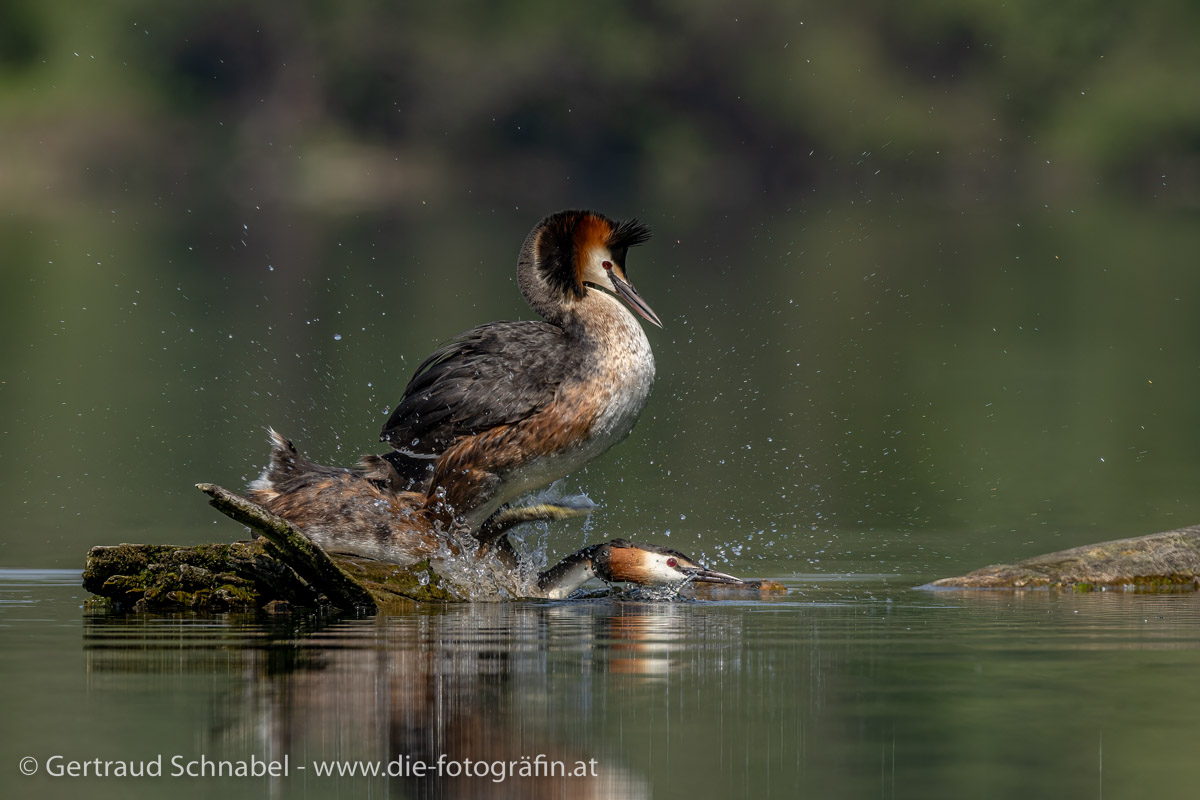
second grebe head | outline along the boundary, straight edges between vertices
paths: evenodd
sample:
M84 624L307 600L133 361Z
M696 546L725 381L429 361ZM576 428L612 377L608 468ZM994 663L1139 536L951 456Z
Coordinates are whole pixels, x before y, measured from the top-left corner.
M653 545L635 543L622 539L616 539L587 547L562 559L557 565L539 575L538 588L548 599L563 599L593 577L611 583L625 582L646 586L676 586L691 581L728 584L743 584L742 580L734 576L707 569L679 551Z
M558 323L575 304L584 299L589 291L602 291L620 297L639 315L656 326L662 327L661 321L632 285L626 271L626 259L629 248L646 242L652 236L649 228L636 220L614 221L597 212L568 210L545 217L528 235L522 248L518 265L518 279L521 290L529 304L550 322Z
M598 577L608 582L629 582L647 586L668 585L692 581L739 584L744 581L731 575L707 569L679 551L654 545L633 543L623 539L615 539L602 545L593 556L594 569Z

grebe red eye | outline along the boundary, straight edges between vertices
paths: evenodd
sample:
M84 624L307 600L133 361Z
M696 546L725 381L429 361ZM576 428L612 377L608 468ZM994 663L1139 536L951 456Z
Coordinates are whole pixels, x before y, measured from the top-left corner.
M672 557L667 559L667 566L673 568L677 567L677 560Z
M608 261L602 261L602 266L607 272L613 268L613 264Z

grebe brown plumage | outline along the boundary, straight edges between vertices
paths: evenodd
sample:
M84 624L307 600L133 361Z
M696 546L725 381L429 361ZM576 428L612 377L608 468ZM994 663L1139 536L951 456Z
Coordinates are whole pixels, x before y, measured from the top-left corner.
M657 326L662 323L631 285L625 268L628 249L649 239L650 229L635 220L615 221L593 211L563 211L544 218L527 236L518 258L518 283L526 301L545 321L494 322L471 329L434 352L419 366L380 435L396 450L383 456L395 469L396 488L420 491L444 508L437 513L456 515L475 531L503 504L575 470L627 436L647 401L656 372L649 342L631 310Z

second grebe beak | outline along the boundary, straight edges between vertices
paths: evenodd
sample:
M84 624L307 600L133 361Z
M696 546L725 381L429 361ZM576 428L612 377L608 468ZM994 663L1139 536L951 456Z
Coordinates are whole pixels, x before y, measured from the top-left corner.
M635 312L659 328L663 327L662 323L657 315L644 300L628 280L622 267L605 262L606 267L615 293L626 301Z
M728 584L744 584L744 580L731 575L703 568L680 567L681 571L692 581Z

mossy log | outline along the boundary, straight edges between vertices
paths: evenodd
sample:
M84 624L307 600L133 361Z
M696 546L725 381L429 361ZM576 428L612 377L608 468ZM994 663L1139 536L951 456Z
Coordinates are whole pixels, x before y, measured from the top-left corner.
M191 609L213 611L267 609L274 610L290 606L313 608L332 606L349 611L370 611L422 602L459 601L462 596L442 579L427 560L409 568L351 556L329 555L311 543L292 524L234 493L212 484L198 484L218 510L261 534L263 538L226 544L208 544L191 547L139 544L94 547L88 554L83 575L85 590L138 611Z
M1194 590L1200 588L1200 525L1138 537L1097 543L1024 559L1015 563L988 566L962 576L937 580L926 586L933 588L977 588L1000 589L1059 588L1083 591L1113 587L1131 587L1145 591Z
M125 544L95 547L88 553L83 574L83 586L91 593L140 610L191 609L217 610L253 609L274 601L310 607L320 606L320 594L301 579L289 566L266 551L265 540L188 547L146 544Z

